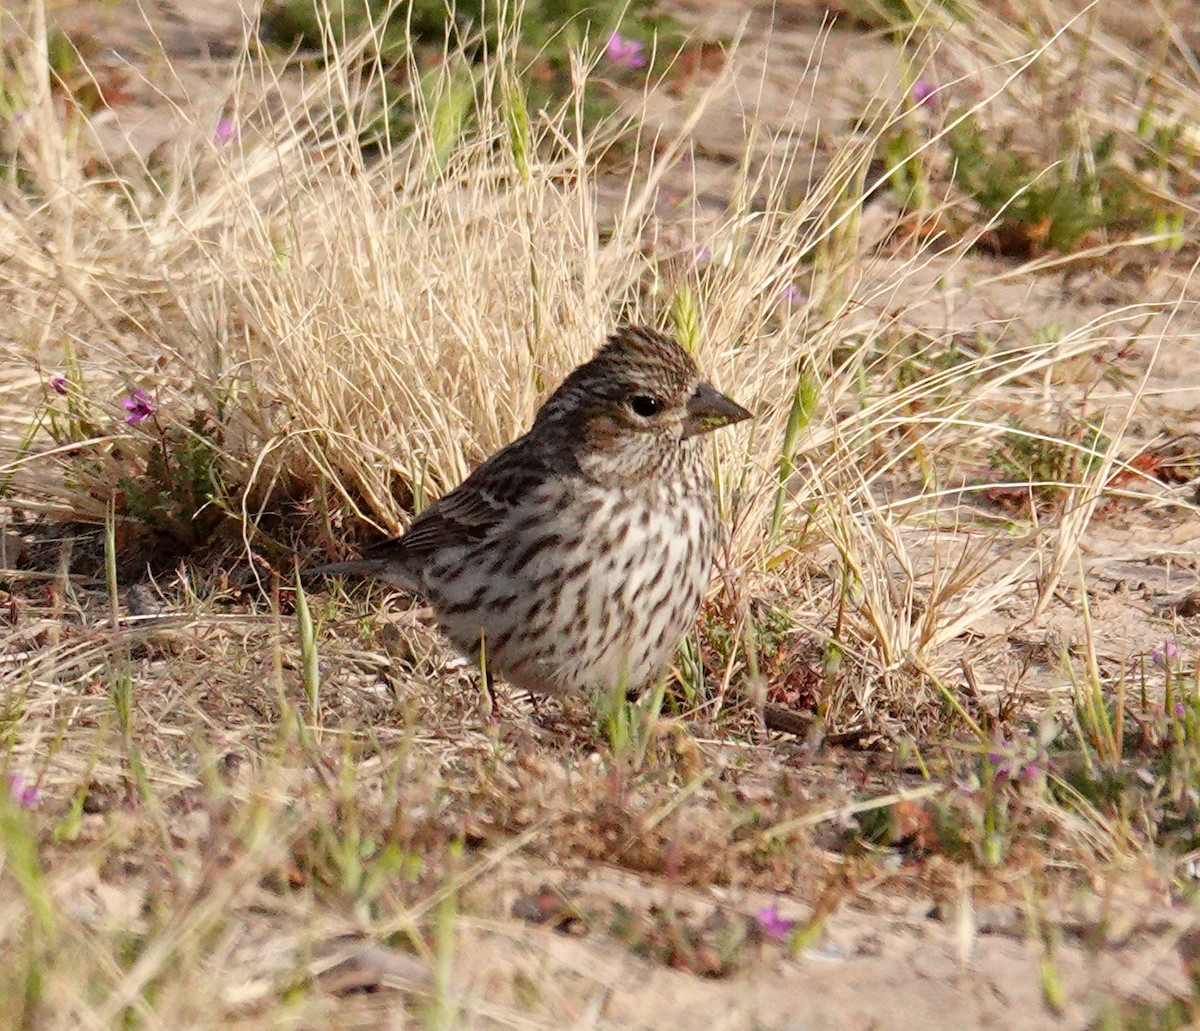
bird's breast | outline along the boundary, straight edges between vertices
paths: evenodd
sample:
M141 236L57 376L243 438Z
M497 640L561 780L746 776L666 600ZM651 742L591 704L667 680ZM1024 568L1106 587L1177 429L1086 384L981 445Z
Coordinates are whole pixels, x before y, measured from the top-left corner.
M519 686L538 691L588 691L618 686L641 688L669 661L679 641L695 619L712 567L714 514L710 492L666 485L654 490L631 491L580 484L577 480L542 483L494 535L455 557L458 575L440 569L434 577L443 583L441 596L432 601L446 632L464 650L476 649L482 636L490 664Z
M580 661L574 679L599 686L641 687L667 660L694 619L708 581L712 558L712 512L706 498L665 490L656 494L615 492L580 499L577 552L557 569L547 566L533 574L556 583L553 619L556 633L573 648ZM563 525L571 525L571 516L564 511Z

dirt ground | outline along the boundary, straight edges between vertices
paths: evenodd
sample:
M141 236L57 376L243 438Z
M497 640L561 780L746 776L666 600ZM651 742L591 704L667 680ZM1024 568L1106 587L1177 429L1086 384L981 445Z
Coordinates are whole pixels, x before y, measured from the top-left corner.
M702 922L726 910L754 913L776 904L784 918L805 922L814 909L755 889L683 886L659 875L540 857L515 858L479 877L472 890L496 917L461 919L452 980L465 993L495 1008L526 1007L526 1026L841 1031L853 1029L1088 1028L1109 999L1157 1001L1188 991L1180 944L1195 932L1195 912L1172 901L1168 875L1148 858L1103 899L1084 891L1040 917L1052 926L1056 987L1047 988L1045 945L1028 934L1032 914L1018 884L994 891L947 865L938 901L922 886L868 888L832 908L817 936L792 955L773 941L763 942L752 965L729 977L702 977L638 955L610 936L563 934L561 926L516 918L525 899L547 892L592 909L670 905ZM1120 278L1076 267L1015 274L1011 260L979 254L942 262L935 256L904 286L927 300L906 310L909 329L937 336L994 325L998 334L1029 335L1057 326L1066 334L1127 305L1129 320L1113 322L1112 334L1139 334L1125 368L1136 378L1149 370L1127 439L1148 444L1200 433L1200 310L1183 305L1142 325L1134 305L1177 296L1200 301L1200 288L1187 268L1139 266ZM875 90L899 88L879 75L893 66L893 43L841 21L828 25L825 10L810 2L739 3L674 4L683 18L711 37L742 36L733 78L692 132L691 174L700 184L701 208L720 213L733 189L749 130L767 153L780 132L796 129L812 153L794 172L798 191L825 161L819 126L845 124ZM162 114L174 100L209 109L216 126L243 31L240 5L211 0L146 5L151 32L135 4L80 0L58 15L74 34L85 32L95 42L90 64L133 67L121 105L95 118L101 148L133 147L146 157L171 146L175 122ZM1194 505L1173 504L1165 491L1161 505L1112 506L1088 527L1082 549L1096 639L1103 643L1102 663L1122 663L1161 644L1169 624L1180 639L1200 636L1200 519ZM1023 689L1051 701L1071 689L1057 660L1061 644L1082 634L1077 569L1065 570L1058 597L1038 618L1020 621L1039 570L1021 543L996 545L992 579L1018 575L1016 591L962 628L949 649L972 669L977 691L999 699L1021 666ZM832 831L850 817L856 759L811 761L778 736L764 735L737 760L746 771L746 791L771 792L779 778L799 776L811 797L829 800L822 826ZM329 1027L409 1026L392 984L416 977L397 956L350 936L344 961L328 964L369 994L330 991ZM234 983L249 1002L291 958L257 947L248 929ZM705 226L683 218L683 181L665 183L657 205L662 233L701 241ZM1134 44L1151 32L1149 16L1126 5L1100 4L1106 25ZM712 84L702 73L674 95L663 94L650 108L665 130L679 128L690 93ZM86 878L72 888L79 906L120 909L129 903ZM1094 393L1091 410L1121 417L1129 393ZM874 262L860 290L872 294L888 282L887 262ZM925 531L913 552L933 559L938 533ZM327 934L353 925L330 913ZM171 65L148 58L161 45ZM1052 408L1056 386L1046 381L1046 404ZM1160 346L1147 346L1161 324ZM700 738L715 755L722 745Z

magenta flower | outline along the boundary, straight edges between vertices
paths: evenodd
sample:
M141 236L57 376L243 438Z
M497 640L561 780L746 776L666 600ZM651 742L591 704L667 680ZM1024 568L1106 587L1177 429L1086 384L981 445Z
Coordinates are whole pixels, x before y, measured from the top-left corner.
M807 297L795 283L788 283L783 286L780 291L780 300L784 303L790 305L797 305L802 304L807 301Z
M222 117L219 121L214 132L214 141L221 146L226 146L237 141L239 134L236 122L232 118L226 117Z
M68 394L68 382L66 378L61 376L56 376L51 378L50 385L53 391L60 396Z
M994 777L1001 780L1010 778L1013 774L1015 760L1011 752L1011 743L1002 737L994 740L991 748L986 757L988 762L993 768Z
M124 417L124 421L129 424L137 424L152 416L155 410L152 400L148 394L139 388L135 388L130 395L123 399L121 404L128 414Z
M774 903L756 913L754 918L761 931L766 937L777 940L788 937L792 932L795 926L795 921L784 918L779 914L776 904Z
M1177 642L1173 640L1166 640L1150 650L1150 658L1153 664L1161 666L1178 658L1180 653Z
M922 78L918 78L912 87L911 94L913 101L920 106L930 107L935 104L940 87Z
M615 31L605 47L605 56L614 63L630 69L642 68L646 63L643 42L627 39L621 36L620 31Z
M35 785L27 780L20 773L10 772L7 777L10 797L19 806L23 808L29 808L36 804L38 797L38 791Z

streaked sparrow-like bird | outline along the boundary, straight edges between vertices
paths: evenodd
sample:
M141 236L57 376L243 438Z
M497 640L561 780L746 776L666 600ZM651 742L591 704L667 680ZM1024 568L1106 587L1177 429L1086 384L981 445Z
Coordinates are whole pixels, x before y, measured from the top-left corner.
M310 569L311 574L371 575L418 595L432 607L442 631L465 655L483 654L488 670L533 693L569 693L642 688L659 676L696 617L710 577L717 534L715 499L703 438L708 432L751 417L748 411L704 382L692 357L671 338L644 326L617 330L591 360L574 370L541 407L529 432L488 459L460 485L421 511L403 536L371 549L364 558Z

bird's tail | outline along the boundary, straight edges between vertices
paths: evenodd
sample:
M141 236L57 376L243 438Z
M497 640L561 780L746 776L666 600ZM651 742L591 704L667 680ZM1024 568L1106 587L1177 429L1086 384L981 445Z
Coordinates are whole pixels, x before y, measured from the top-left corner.
M422 587L400 563L381 558L366 558L329 564L301 570L301 577L358 576L375 578L399 587L407 592L418 595L422 593Z
M383 559L360 559L329 564L305 569L301 571L301 577L340 576L378 576L385 571L385 564Z

